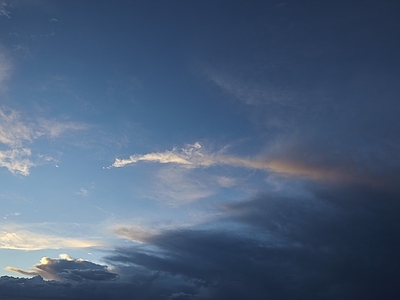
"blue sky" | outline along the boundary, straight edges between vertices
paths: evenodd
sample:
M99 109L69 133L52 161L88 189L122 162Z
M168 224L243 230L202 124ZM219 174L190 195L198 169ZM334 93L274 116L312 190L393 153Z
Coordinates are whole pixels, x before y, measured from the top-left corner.
M399 80L399 4L395 1L135 1L92 1L0 0L0 220L0 299L30 299L34 292L35 299L137 299L205 299L299 299L354 299L355 294L364 299L396 299L399 234L400 129Z

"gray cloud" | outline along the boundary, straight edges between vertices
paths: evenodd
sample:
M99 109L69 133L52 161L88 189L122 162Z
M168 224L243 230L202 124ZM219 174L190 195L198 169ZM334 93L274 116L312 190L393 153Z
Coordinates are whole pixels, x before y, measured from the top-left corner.
M395 202L397 195L371 189L343 188L338 190L315 188L310 189L313 195L308 197L285 197L273 195L260 196L251 200L227 206L228 214L224 221L227 225L228 229L195 228L166 231L160 234L148 236L145 240L149 248L142 245L129 249L119 249L109 257L109 261L142 266L149 269L180 275L207 288L209 295L206 299L262 299L269 297L276 299L294 299L315 297L321 299L353 299L360 296L364 299L372 299L384 295L390 299L396 289L397 282L400 278L395 268L400 262L396 253L400 250L400 244L397 239L400 229L397 220L399 204ZM193 294L195 298L201 295Z
M55 299L130 299L252 299L313 299L375 299L381 297L388 299L396 299L397 284L400 279L397 268L400 263L398 255L400 251L398 213L400 209L397 192L361 186L318 186L309 184L302 193L291 194L265 194L223 207L218 219L190 227L149 231L140 236L141 243L131 247L115 249L105 258L107 263L113 266L111 273L103 266L86 261L72 259L66 256L61 259L44 258L32 271L14 270L27 275L38 275L60 281L44 281L40 279L20 279L5 277L0 278L0 287L5 299L28 299L31 292L40 300L49 295Z
M81 281L84 280L108 280L115 279L117 275L107 270L107 267L93 263L89 261L78 259L74 259L65 254L60 256L59 260L46 257L42 258L39 264L36 264L32 270L26 271L12 267L8 267L7 269L21 274L34 276L38 275L46 279L59 280Z

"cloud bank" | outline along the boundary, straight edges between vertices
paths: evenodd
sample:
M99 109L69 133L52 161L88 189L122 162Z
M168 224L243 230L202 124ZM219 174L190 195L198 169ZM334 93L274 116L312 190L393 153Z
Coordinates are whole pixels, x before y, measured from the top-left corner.
M3 295L9 299L27 299L33 295L40 299L47 295L61 295L53 299L126 299L267 299L310 299L375 299L380 297L396 300L399 277L397 267L400 263L398 254L400 250L398 216L399 209L398 195L378 189L369 189L347 186L337 188L309 185L304 195L265 194L224 206L219 216L213 221L189 227L143 231L139 228L116 228L116 232L133 241L131 246L115 249L104 258L112 271L91 262L76 260L66 256L56 259L45 258L29 272L13 268L9 269L27 275L38 275L59 281L44 281L36 276L32 279L0 278L0 287Z

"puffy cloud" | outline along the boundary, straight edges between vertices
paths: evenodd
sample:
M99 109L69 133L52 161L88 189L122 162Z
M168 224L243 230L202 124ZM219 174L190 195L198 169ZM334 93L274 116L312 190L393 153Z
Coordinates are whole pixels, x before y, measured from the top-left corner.
M94 280L98 281L115 279L117 275L109 271L106 266L99 265L89 261L81 259L74 259L66 254L61 254L59 259L55 259L44 257L40 260L40 263L35 265L33 269L29 271L25 271L14 267L7 267L7 269L21 274L34 276L38 275L46 279L57 280L84 281L82 280Z
M139 267L132 267L120 266L112 270L118 270L119 274L112 272L105 266L94 263L86 260L74 259L65 254L56 259L45 257L30 271L26 271L15 268L8 268L21 274L35 276L31 278L18 278L6 276L0 277L1 299L61 299L88 300L134 299L157 300L172 298L178 295L188 295L193 294L195 287L190 283L180 278L158 272L152 272ZM44 277L50 280L43 280ZM175 293L176 289L180 292Z

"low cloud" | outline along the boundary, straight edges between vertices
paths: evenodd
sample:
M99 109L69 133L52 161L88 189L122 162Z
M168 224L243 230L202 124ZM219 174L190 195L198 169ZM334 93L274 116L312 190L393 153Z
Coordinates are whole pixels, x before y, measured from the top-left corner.
M130 248L121 248L107 258L110 264L120 263L125 265L140 266L150 270L179 275L201 286L190 295L194 299L262 299L268 297L275 299L292 299L314 297L321 299L353 299L360 296L367 299L373 299L383 294L390 298L396 290L399 277L396 267L400 262L397 254L400 249L397 237L400 232L397 220L398 203L394 201L398 196L383 191L352 188L336 189L310 187L308 196L294 196L261 195L252 199L227 206L224 217L214 221L214 228L206 224L190 228L169 230L141 237L143 244ZM174 291L176 296L190 297L179 293L184 291ZM224 228L223 224L231 224Z
M400 264L398 254L400 250L398 216L399 206L398 195L379 189L348 186L342 188L308 185L303 192L290 195L283 193L264 194L222 207L218 218L192 227L148 229L140 227L120 227L116 233L129 239L140 239L140 243L132 243L130 247L117 248L104 259L112 269L90 262L73 259L66 255L57 259L45 258L31 270L10 269L21 274L37 276L31 279L10 278L5 276L0 278L1 295L9 299L49 298L55 299L209 299L227 300L246 299L296 299L300 298L335 299L375 299L379 298L394 299L400 278L396 267ZM43 281L38 275L59 281Z
M25 275L36 276L40 276L46 279L55 280L68 280L73 281L94 280L98 281L115 279L117 275L107 270L107 266L99 265L89 261L81 259L74 259L66 254L61 254L59 258L55 259L44 257L40 260L40 263L35 265L33 269L29 271L25 271L14 267L7 267L7 270L19 273Z

